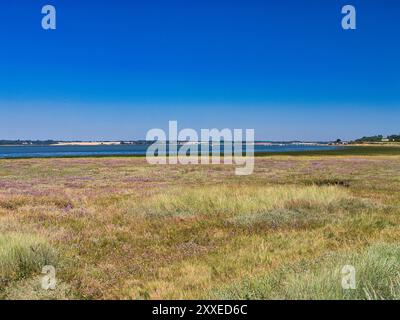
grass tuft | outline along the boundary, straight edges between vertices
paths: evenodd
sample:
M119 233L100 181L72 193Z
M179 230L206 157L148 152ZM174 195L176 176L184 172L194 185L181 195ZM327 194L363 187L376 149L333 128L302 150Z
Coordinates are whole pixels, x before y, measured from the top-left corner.
M159 216L168 215L181 215L232 216L265 213L274 210L280 210L304 208L309 208L324 209L331 205L346 199L351 199L350 194L342 188L335 186L325 186L321 187L315 186L300 187L296 186L279 186L275 187L267 186L228 186L210 186L182 189L172 189L165 193L158 194L148 199L141 204L140 210L149 215L155 215Z
M223 299L353 299L400 299L400 275L399 271L400 253L400 244L376 244L358 253L352 253L334 254L321 261L312 261L299 263L291 266L287 266L263 276L247 279L231 285L211 291L210 298ZM341 285L342 277L341 270L344 265L351 265L355 267L356 283L356 289L343 289Z
M24 234L13 233L0 235L0 290L5 288L8 283L12 281L16 281L27 278L34 274L40 274L43 266L48 265L56 265L57 261L56 253L53 249L47 242L36 236Z

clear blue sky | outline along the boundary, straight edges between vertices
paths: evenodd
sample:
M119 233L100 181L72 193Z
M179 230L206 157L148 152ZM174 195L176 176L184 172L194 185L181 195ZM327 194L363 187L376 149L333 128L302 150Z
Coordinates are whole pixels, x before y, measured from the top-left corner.
M179 127L206 128L255 128L257 139L276 140L304 139L309 140L349 139L371 134L400 133L400 1L394 0L313 0L247 1L223 0L142 0L84 0L80 1L62 0L3 0L0 5L0 139L65 139L69 140L134 139L144 138L147 130L158 127L165 128L170 120L178 120ZM50 3L57 8L57 31L44 31L41 27L41 7ZM341 27L341 6L352 3L357 9L357 30L344 31Z

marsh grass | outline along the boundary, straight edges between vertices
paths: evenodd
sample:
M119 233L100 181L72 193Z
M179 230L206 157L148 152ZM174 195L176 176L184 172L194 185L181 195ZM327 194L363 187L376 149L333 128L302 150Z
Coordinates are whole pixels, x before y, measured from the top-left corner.
M224 299L375 299L400 299L400 274L399 270L400 248L399 244L376 244L358 253L350 252L339 254L333 253L317 261L305 261L292 265L283 266L271 273L253 278L249 278L223 288L212 290L209 298ZM341 270L344 265L350 265L355 267L356 275L356 289L343 289L341 285L342 277Z
M72 287L64 282L58 281L56 285L55 289L44 290L41 286L41 276L33 276L33 277L15 282L8 286L4 292L4 297L9 300L67 300L76 299L76 297Z
M317 210L325 210L331 206L344 200L351 200L351 195L345 190L336 186L326 186L322 187L314 186L301 187L295 186L278 186L274 187L268 186L233 186L222 185L220 186L210 186L187 188L173 188L164 193L158 194L143 201L139 206L139 210L149 215L163 216L170 215L183 215L226 216L234 217L236 216L260 213L266 214L270 211L273 216L275 212L301 208L313 208Z
M365 256L365 252L379 243L398 244L400 236L400 156L299 156L257 157L254 175L244 177L234 176L232 166L151 166L142 158L104 158L0 160L0 232L1 298L60 299L77 297L85 299L125 299L129 298L152 299L169 299L220 297L322 298L327 297L341 298L334 286L323 287L324 279L337 279L329 273L352 257L360 269L374 266L372 261L384 261L383 256L396 256L392 249L375 249ZM397 279L390 270L396 264L391 259L386 266L377 264L375 279L369 277L355 298L379 299L395 296ZM59 290L51 293L39 291L37 277L43 264L58 264ZM284 285L287 281L288 286L274 294L263 289ZM307 277L316 282L314 286L308 285Z
M4 289L7 284L12 281L18 281L29 277L35 274L40 274L43 266L48 265L57 266L57 256L54 249L44 240L38 237L32 235L26 234L10 233L12 234L4 234L0 235L0 291Z
M307 228L314 227L318 225L322 225L325 221L332 219L333 215L324 214L320 214L320 212L303 210L304 209L274 209L276 210L271 210L264 213L256 214L240 215L236 217L229 219L228 222L238 227L251 228L259 228L263 227L276 228L284 226L288 226L292 228Z
M5 197L0 197L0 208L11 210L17 210L22 207L27 206L37 205L46 206L52 206L61 209L71 207L73 206L72 202L67 197L55 194L55 195L48 192L43 192L44 196L39 197L32 195L16 195Z

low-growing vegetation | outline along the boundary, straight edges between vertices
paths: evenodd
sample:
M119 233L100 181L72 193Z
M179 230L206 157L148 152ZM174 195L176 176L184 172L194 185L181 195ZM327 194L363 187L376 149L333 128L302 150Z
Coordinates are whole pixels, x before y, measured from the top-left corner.
M149 165L144 158L4 159L0 161L0 299L168 299L198 298L245 299L398 299L400 262L400 156L393 154L377 155L322 155L309 155L257 157L254 174L249 176L235 176L231 165L177 165L157 166ZM54 265L57 271L57 285L55 290L45 290L40 286L41 272L44 265ZM356 271L357 289L345 291L341 286L341 269L342 265L353 265Z
M239 281L226 287L213 290L210 294L210 298L217 299L316 299L320 298L329 299L365 299L370 300L383 299L396 300L400 299L400 271L399 267L400 255L400 246L396 244L377 244L358 252L347 252L339 254L332 253L328 254L316 262L304 260L292 265L284 266L264 275ZM343 290L341 285L342 267L349 265L354 266L356 273L355 289Z
M0 234L0 296L4 294L4 290L9 284L13 285L18 282L26 279L41 272L43 266L50 265L57 266L57 258L54 249L45 241L35 236L19 233Z

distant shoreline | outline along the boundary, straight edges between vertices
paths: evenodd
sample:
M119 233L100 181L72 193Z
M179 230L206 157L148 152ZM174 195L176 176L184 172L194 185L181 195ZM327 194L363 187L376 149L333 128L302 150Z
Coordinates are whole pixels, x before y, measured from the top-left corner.
M327 146L360 147L375 147L379 146L388 147L400 147L400 142L381 142L359 143L343 143L321 142L294 142L290 141L286 142L270 142L256 141L253 145L264 146L289 145L315 146ZM122 146L127 145L135 145L135 143L122 143L119 141L100 141L96 142L60 142L56 144L51 144L47 146L89 146L112 145L118 145ZM185 142L178 142L178 144L185 144ZM152 142L148 142L149 146ZM201 142L198 143L201 144Z
M0 144L0 147L5 147L9 146L14 147L41 146L52 147L63 146L120 146L124 146L141 145L146 144L150 145L154 142L140 143L129 142L113 141L72 141L70 142L60 142L48 144ZM270 142L256 141L253 145L264 146L292 145L313 146L328 146L329 142L324 143L318 142ZM185 144L188 142L179 141L178 144L181 145ZM198 144L202 144L202 142L198 142Z
M255 147L256 146L300 145L303 146L329 146L352 147L400 147L400 142L376 142L354 143L350 142L346 143L322 142L307 142L293 141L283 142L258 141L254 142ZM147 144L149 145L153 143L151 142L144 143L142 140L140 143L135 141L122 141L73 141L69 142L59 142L47 144L0 144L0 147L50 147L73 146L123 146L142 145ZM179 141L178 144L180 145L185 144L185 142Z
M109 145L125 145L118 141L100 141L96 142L59 142L55 144L51 144L47 146L90 146Z

